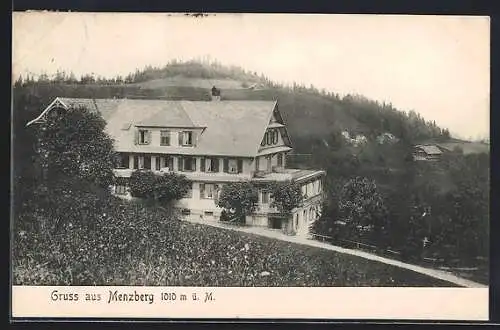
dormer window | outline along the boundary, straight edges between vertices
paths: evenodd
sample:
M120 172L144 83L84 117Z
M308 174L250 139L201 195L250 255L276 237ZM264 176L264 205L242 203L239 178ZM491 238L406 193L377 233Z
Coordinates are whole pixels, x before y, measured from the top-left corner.
M179 145L182 146L192 146L193 144L193 132L191 131L183 131L179 132Z
M55 107L50 111L48 116L51 118L56 118L61 117L64 113L65 110L61 107Z
M170 146L170 131L166 130L162 130L160 133L160 145L163 146Z
M150 143L151 139L151 135L150 131L141 129L138 132L138 144L142 144L145 145Z
M274 145L278 143L279 139L279 131L276 129L272 129L274 130L268 130L265 134L263 139L261 143L261 146L272 145Z

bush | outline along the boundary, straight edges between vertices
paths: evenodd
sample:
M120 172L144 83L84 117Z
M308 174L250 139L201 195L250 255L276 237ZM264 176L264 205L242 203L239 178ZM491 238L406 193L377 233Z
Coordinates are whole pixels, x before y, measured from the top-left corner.
M186 195L190 186L190 181L185 176L172 173L168 173L160 175L156 174L151 171L143 170L137 170L132 173L129 183L130 187L131 195L135 197L154 200L158 201L167 202L180 199Z
M299 184L291 182L284 182L282 183L275 183L270 186L271 196L272 201L271 204L272 207L276 207L282 214L288 214L295 208L299 207L304 198L302 194L301 188Z
M227 213L234 214L234 217L238 218L240 222L244 222L245 216L254 212L258 202L258 190L251 182L237 182L235 183L230 183L223 185L217 201L218 206L225 209ZM229 220L230 215L226 214L228 218Z
M154 194L155 186L157 179L157 175L150 171L137 170L131 173L129 181L130 192L133 197L148 199L154 199L155 195Z

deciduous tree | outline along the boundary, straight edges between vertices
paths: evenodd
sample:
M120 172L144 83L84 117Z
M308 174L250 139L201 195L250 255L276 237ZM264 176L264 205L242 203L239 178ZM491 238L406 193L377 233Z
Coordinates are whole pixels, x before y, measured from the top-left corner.
M258 190L251 182L237 182L235 183L229 183L224 185L221 190L220 195L217 201L218 206L223 208L229 212L235 214L236 218L241 221L244 221L245 215L251 214L256 208L258 201Z
M113 149L113 141L104 130L106 123L99 114L89 112L86 108L78 107L63 111L51 110L46 116L45 120L38 124L32 124L31 128L37 130L39 144L38 149L41 164L46 171L48 183L52 183L62 176L81 178L102 186L107 186L113 182L113 175L112 170L115 164L115 153Z
M375 181L369 179L364 177L355 177L347 182L341 189L339 199L339 209L343 222L344 220L353 234L358 233L365 228L370 229L378 236L382 235L386 231L388 223L387 216L387 212L382 195L378 191Z
M304 198L299 184L291 182L284 182L282 183L275 183L271 185L269 189L271 193L271 206L277 208L281 213L286 214L290 213L293 209L299 207Z

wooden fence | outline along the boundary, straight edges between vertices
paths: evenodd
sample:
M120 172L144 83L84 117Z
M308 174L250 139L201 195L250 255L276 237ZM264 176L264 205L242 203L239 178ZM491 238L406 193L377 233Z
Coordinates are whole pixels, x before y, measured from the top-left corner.
M401 251L397 251L390 249L386 249L380 248L374 245L345 239L334 239L333 237L314 233L311 233L311 236L318 241L327 242L331 244L338 244L343 247L356 249L371 252L379 255L391 257L397 259L401 259L402 255ZM442 258L436 258L426 257L420 256L422 257L417 257L414 261L420 262L425 265L430 265L434 267L441 267L446 264L446 260ZM452 268L456 270L460 270L460 268ZM471 271L472 269L475 267L471 267Z
M333 237L314 233L311 233L314 239L324 242L328 242L332 244L335 242L343 243L351 248L354 248L360 250L367 250L371 252L376 252L385 254L389 254L393 256L400 256L401 252L389 249L382 249L377 246L370 244L360 242L351 240L343 239L334 239Z

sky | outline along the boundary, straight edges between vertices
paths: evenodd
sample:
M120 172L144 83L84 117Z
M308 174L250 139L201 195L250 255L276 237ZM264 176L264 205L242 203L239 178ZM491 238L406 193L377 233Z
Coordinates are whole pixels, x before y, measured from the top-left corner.
M465 138L489 138L490 34L489 17L469 16L347 15L265 14L210 14L206 17L191 17L180 14L152 13L78 13L18 12L13 14L13 78L26 74L55 73L58 69L77 74L93 73L107 77L127 74L147 65L162 66L172 59L210 58L226 65L237 65L247 70L262 73L273 80L285 83L296 82L341 94L356 93L378 101L390 102L397 108L405 111L414 110L428 120L435 120L438 125L449 128L453 135Z

